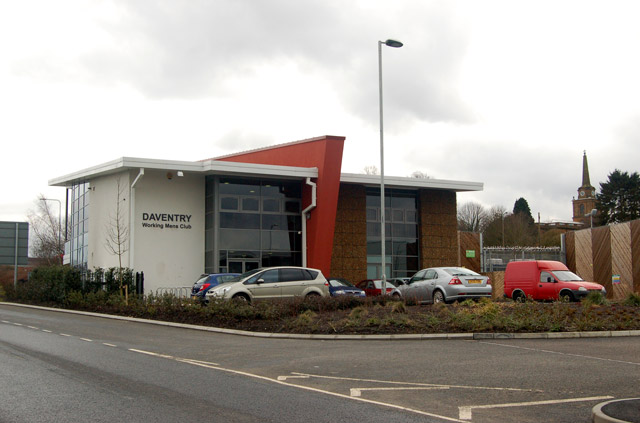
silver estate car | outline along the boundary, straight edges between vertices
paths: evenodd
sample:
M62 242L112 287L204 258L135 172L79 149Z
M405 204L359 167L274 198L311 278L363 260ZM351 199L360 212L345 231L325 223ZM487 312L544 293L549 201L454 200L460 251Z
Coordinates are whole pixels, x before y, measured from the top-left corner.
M419 303L431 303L450 302L467 299L490 298L492 294L492 288L490 279L471 270L461 267L437 267L420 270L406 282L397 287L397 296Z
M260 299L281 298L300 296L329 296L329 283L320 270L308 268L289 266L262 268L252 270L243 274L228 282L219 285L207 291L205 295L207 300L215 298L237 299L249 302Z

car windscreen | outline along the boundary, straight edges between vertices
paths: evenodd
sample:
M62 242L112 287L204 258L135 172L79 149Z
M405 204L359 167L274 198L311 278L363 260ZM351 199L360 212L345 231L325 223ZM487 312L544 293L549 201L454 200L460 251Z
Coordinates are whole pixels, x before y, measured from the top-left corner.
M584 280L574 273L570 271L559 271L557 270L552 272L558 280L563 281L582 281Z
M254 269L246 272L238 276L233 277L233 278L226 281L224 282L237 282L244 279L249 277L263 270L265 270L261 268L257 268L259 269Z
M330 279L329 282L333 287L341 287L339 286L353 287L353 284L345 280L337 279Z

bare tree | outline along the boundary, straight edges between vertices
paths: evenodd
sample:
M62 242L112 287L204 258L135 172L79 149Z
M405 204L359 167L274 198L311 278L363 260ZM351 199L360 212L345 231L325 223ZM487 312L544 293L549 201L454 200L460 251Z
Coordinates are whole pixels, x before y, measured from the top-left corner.
M374 165L366 165L363 170L365 174L370 175L378 175L379 173L378 168Z
M474 202L468 202L461 205L458 209L457 213L458 225L458 229L462 231L477 232L482 232L487 222L489 216L486 210L481 204Z
M125 194L127 186L121 183L121 178L118 178L116 185L117 190L116 199L115 212L111 214L108 222L106 225L106 235L105 247L110 254L117 256L118 260L118 272L119 286L122 291L123 270L122 259L124 254L128 251L129 233L129 229L127 224L125 211L123 204L126 200Z
M424 179L431 179L431 177L426 174L428 173L416 170L410 176L411 178Z
M64 253L64 242L61 231L66 223L62 217L58 215L62 210L54 212L43 194L40 194L35 202L35 209L29 211L27 215L27 219L29 223L31 243L31 253L34 257L45 259L48 265L58 264L62 264L62 257Z

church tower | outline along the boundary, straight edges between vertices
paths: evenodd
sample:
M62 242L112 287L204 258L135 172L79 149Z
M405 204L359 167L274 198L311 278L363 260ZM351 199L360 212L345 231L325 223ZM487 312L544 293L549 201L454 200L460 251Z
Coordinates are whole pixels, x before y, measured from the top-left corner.
M573 199L573 222L582 222L588 228L591 224L591 217L586 215L596 208L596 195L595 188L591 186L590 181L586 152L585 150L583 157L582 185L578 189L578 197Z

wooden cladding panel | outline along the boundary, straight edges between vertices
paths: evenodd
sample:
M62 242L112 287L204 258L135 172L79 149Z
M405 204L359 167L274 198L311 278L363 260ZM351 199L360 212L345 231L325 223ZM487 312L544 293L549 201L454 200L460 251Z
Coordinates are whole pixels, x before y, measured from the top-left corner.
M331 263L331 274L326 276L343 277L355 283L366 278L367 273L366 240L366 192L364 186L341 184L339 193Z
M631 244L630 249L631 249L633 290L637 293L640 293L640 220L637 220L630 222L630 232Z
M477 272L481 272L481 259L480 238L480 234L473 232L459 232L459 265ZM467 257L466 251L471 250L475 251L475 257Z
M595 228L591 230L592 238L593 264L593 279L585 279L589 281L598 282L606 288L609 296L611 296L613 291L611 281L611 234L609 226Z
M593 267L593 258L592 249L591 230L587 229L575 232L575 262L576 260L575 269L576 273L585 280L594 280Z
M423 189L419 193L420 237L420 264L421 268L440 266L448 266L458 263L458 246L456 200L455 192L437 190Z
M612 282L612 297L615 299L624 299L629 293L633 292L633 278L631 248L631 227L630 223L617 224L611 227L611 255L612 275L620 275L620 282L615 284ZM608 292L609 288L605 286Z
M575 232L567 232L565 235L565 242L566 260L566 264L569 269L575 273L576 271L576 267L575 244Z

